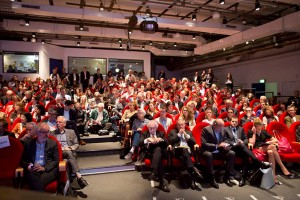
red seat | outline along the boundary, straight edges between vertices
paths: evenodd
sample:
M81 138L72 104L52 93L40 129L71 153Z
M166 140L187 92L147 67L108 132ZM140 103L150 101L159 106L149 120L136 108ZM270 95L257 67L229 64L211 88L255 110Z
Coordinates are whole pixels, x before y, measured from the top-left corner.
M205 112L199 112L199 113L196 119L196 124L201 123L205 118Z
M284 123L284 119L287 115L287 112L286 111L282 113L279 118L279 122Z
M274 114L278 114L277 113L280 109L280 104L277 104L272 107L274 111Z
M286 125L284 123L278 122L272 122L270 123L269 123L266 129L269 134L273 135L273 131L278 131L278 133L286 138L289 142L291 141L290 132ZM292 147L295 151L295 153L288 153L290 154L283 153L279 153L280 157L281 157L282 161L289 162L295 162L299 163L300 161L300 154L299 150L298 152L296 151L300 149L299 144L300 143L290 143Z
M17 117L13 123L9 128L9 131L11 131L16 125L17 124L21 122L21 118L19 117Z
M51 106L55 107L56 103L56 100L52 100L46 104L45 109L47 111L48 113L48 111Z
M254 107L253 110L255 113L259 110L261 109L261 105L258 105Z
M249 106L252 108L254 108L255 104L259 103L261 101L258 99L253 99L252 101L251 99Z
M7 137L9 138L10 146L6 147L0 149L0 176L0 181L1 185L5 183L5 186L12 186L13 180L16 174L16 169L20 167L20 162L23 152L24 149L22 144L21 143L18 139L11 137Z
M253 122L248 122L244 124L243 128L245 132L246 136L247 135L249 130L251 130L253 126Z
M219 114L219 118L223 119L223 120L228 117L228 112L222 112L224 113Z
M292 144L294 143L299 144L299 145L298 144L296 148L296 146L294 146L294 150L297 152L300 152L300 148L297 147L299 146L300 144L300 142L297 142L296 139L296 130L299 125L300 127L300 121L296 122L292 123L292 124L289 129L290 135L289 133L289 137L286 138L290 141L291 145Z

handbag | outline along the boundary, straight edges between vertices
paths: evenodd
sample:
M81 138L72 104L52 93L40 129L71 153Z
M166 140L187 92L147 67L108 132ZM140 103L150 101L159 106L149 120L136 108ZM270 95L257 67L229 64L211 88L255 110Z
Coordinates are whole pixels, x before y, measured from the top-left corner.
M270 167L266 169L259 169L262 171L263 175L261 180L260 187L264 189L268 189L272 188L275 184L275 182L272 168Z
M280 135L280 134L277 130L273 130L273 134L274 136L278 141L278 152L281 153L286 154L290 154L295 153L295 152L291 146L288 140L284 136Z
M250 176L249 181L250 185L254 185L255 186L260 187L261 182L263 175L263 173L260 168L258 169Z

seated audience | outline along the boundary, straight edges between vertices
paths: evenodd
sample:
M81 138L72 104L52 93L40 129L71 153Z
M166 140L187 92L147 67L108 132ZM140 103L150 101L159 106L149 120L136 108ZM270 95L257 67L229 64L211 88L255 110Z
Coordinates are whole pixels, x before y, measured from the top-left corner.
M24 143L24 150L22 159L21 164L25 171L25 178L29 185L30 189L38 191L44 191L45 186L53 181L57 179L58 173L59 156L57 143L53 140L48 137L49 130L49 126L45 123L41 123L38 128L37 137L33 138L29 140Z
M253 120L255 116L254 114L253 116L253 112L251 107L247 107L246 109L246 113L245 114L240 120L240 125L243 126L244 126L245 123L249 122L253 122Z
M190 130L192 130L196 124L195 119L193 113L192 113L189 111L187 106L183 106L182 109L181 113L179 118L185 121L185 124L189 126Z
M20 135L24 129L25 131L26 127L27 126L25 126L27 122L32 122L32 115L29 113L23 113L20 118L21 120L20 122L16 124L14 128L13 127L12 131L15 135L17 139L19 137L19 133Z
M23 136L18 138L20 141L24 143L31 139L35 138L38 130L38 127L36 123L32 122L28 122L27 124L26 122L26 131L25 129L26 133Z
M71 167L71 171L75 174L79 185L82 189L88 185L87 181L83 178L79 172L80 171L75 155L76 157L76 150L77 150L79 146L76 134L75 134L74 130L64 128L66 127L66 120L64 116L58 116L57 119L57 130L54 132L52 132L52 135L56 137L56 139L60 142L63 152L63 157L67 160ZM48 128L48 133L50 130L50 128Z
M166 192L170 192L170 190L164 180L164 172L162 160L167 157L166 156L166 150L168 143L163 132L160 132L156 129L158 128L158 124L155 120L151 120L147 125L148 129L148 131L142 133L139 142L139 146L141 147L140 156L141 157L146 158L150 158L151 160L151 173L149 177L149 180L153 180L157 177L159 181L159 187L162 191Z
M99 103L96 108L91 111L90 116L89 124L90 128L90 132L94 134L97 133L100 135L105 132L101 131L103 130L107 132L111 129L112 125L109 121L109 115L106 109L104 109L104 103Z
M3 136L10 136L15 138L15 134L13 133L8 131L8 125L7 121L3 118L0 118L0 137Z
M277 116L275 116L273 108L270 106L265 106L263 111L264 115L262 121L266 129L267 126L270 122L279 121Z
M211 108L206 108L205 113L205 119L201 122L205 122L210 124L211 126L215 120L215 119L212 112Z
M300 121L300 115L296 115L296 110L295 106L291 105L287 107L287 115L284 119L284 123L288 126L288 129L292 124L293 123L299 121Z
M166 131L167 131L169 126L173 123L172 120L173 119L171 119L166 116L167 112L166 111L166 107L161 107L160 112L160 117L156 118L155 121L156 121L163 126Z
M292 178L295 176L289 172L286 168L282 162L277 150L276 144L278 143L278 140L274 137L270 135L267 131L263 130L263 125L262 121L258 118L254 118L254 125L251 131L250 129L247 135L248 135L249 143L253 145L254 150L253 151L256 156L260 155L264 155L257 158L262 159L267 159L272 166L273 172L274 177L276 184L282 184L278 181L275 167L277 163L280 166L281 170L285 176Z

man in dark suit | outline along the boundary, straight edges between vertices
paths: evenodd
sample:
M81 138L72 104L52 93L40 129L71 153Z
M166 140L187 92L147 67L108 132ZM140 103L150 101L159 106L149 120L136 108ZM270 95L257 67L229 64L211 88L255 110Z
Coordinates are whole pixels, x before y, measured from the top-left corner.
M66 119L62 116L58 116L57 119L57 125L58 129L54 132L52 133L54 137L56 137L58 141L59 141L62 147L63 153L63 157L66 158L71 167L72 172L76 175L77 179L79 185L82 189L88 185L87 181L83 178L79 172L79 167L77 163L76 157L76 150L77 150L79 146L77 138L74 131L70 129L65 129L66 125Z
M225 107L220 110L220 114L224 112L228 112L229 109L232 109L233 110L233 114L236 116L238 116L238 112L236 108L233 108L233 101L230 99L226 99L225 102L226 107Z
M85 92L88 87L90 78L90 72L86 70L88 69L85 67L83 67L83 70L80 74L80 79L82 84L83 92Z
M238 117L234 116L231 120L230 123L231 125L223 129L225 140L226 143L230 145L231 149L235 152L238 157L242 158L243 165L242 176L240 181L239 184L240 188L246 184L245 180L247 179L248 174L249 162L249 158L251 158L254 164L255 164L259 167L263 168L267 168L271 166L270 165L263 162L258 159L248 147L248 139L242 127L238 126Z
M40 191L44 191L45 186L53 181L57 178L58 174L58 170L59 156L57 143L53 139L48 138L48 134L50 129L47 123L41 123L38 128L37 137L27 141L24 144L24 150L22 159L21 163L25 170L25 177L27 178L30 188L34 190Z
M194 77L193 75L193 79L191 81L196 83L200 83L201 81L201 77L199 76L197 71L196 70Z
M75 110L70 107L72 107L74 103L72 101L68 100L65 101L65 106L57 110L58 116L64 116L65 119L67 123L67 128L74 130L75 132L80 145L85 145L86 143L82 140L81 140L79 131L78 131L76 123L77 121L76 115L76 111Z
M168 141L171 146L172 146L174 155L175 157L179 158L184 166L189 172L192 178L196 177L194 178L202 179L202 176L198 170L194 165L191 159L190 155L193 148L196 143L195 139L192 135L191 131L185 129L185 121L181 119L178 119L175 129L171 130L168 136ZM194 181L192 181L191 189L195 189L196 187Z
M217 189L219 188L219 186L215 179L213 169L213 160L216 159L223 160L224 158L226 162L226 166L224 179L224 183L231 187L233 186L231 174L232 175L234 171L235 152L229 149L229 144L225 142L225 138L222 132L224 125L224 121L221 119L216 119L213 123L213 125L206 127L202 130L201 139L201 148L200 153L203 157L206 162L207 172L208 170L209 181L211 186Z
M145 133L144 131L141 136L139 141L139 145L141 148L140 155L140 159L143 159L143 157L152 158L151 165L151 169L152 171L150 177L149 175L149 180L153 179L157 176L159 180L160 183L159 188L165 192L170 192L170 190L166 184L163 178L164 174L163 169L162 159L166 156L167 140L165 137L163 132L161 132L157 131L158 125L158 124L155 120L151 120L147 125L148 129Z
M166 79L166 75L164 71L162 70L161 70L158 75L157 81L158 80L162 79L160 78Z
M178 110L179 111L180 111L184 104L182 104L184 103L180 101L180 97L179 94L176 93L174 96L173 104Z
M93 76L93 84L95 84L99 78L102 82L103 81L103 77L101 73L100 74L100 70L98 67L97 71Z
M78 74L76 69L73 69L72 73L68 76L69 80L71 86L76 87L79 85L79 74Z
M10 136L15 138L15 134L11 132L7 131L8 125L7 121L3 118L0 118L0 137L3 136Z

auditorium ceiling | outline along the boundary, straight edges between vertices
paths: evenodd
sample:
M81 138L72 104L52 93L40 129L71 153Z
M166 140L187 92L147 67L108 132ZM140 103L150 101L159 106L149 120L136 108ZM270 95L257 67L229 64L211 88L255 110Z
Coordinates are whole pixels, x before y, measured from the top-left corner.
M300 42L300 23L299 0L223 0L201 0L38 0L0 0L0 14L1 18L0 37L5 40L36 42L41 42L66 47L98 49L121 49L125 51L149 51L156 57L167 57L179 61L173 64L173 69L178 69L183 65L189 67L200 61L209 62L230 57L244 53L257 51L270 48L279 48L285 45ZM154 33L148 33L140 29L140 24L143 21L158 23L158 30Z

